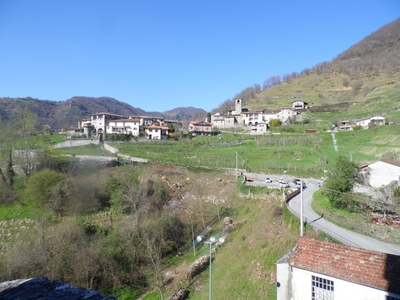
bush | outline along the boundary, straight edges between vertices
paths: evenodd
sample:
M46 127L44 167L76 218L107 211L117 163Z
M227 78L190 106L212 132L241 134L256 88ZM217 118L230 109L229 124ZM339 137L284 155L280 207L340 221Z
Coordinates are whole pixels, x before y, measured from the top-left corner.
M272 119L274 120L270 120L269 123L270 127L278 127L282 124L281 123L280 119Z
M24 199L26 203L35 207L43 208L45 204L49 202L51 198L53 188L67 177L63 174L52 170L46 169L42 169L44 170L38 171L31 176L30 176L27 182L25 191L24 192Z
M362 128L362 126L361 125L357 125L353 127L353 130L361 130Z

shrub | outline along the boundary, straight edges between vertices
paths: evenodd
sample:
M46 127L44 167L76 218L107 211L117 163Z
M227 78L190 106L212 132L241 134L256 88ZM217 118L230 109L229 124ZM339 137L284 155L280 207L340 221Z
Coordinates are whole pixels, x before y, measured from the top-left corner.
M37 172L30 176L27 182L25 191L24 192L24 199L26 203L35 207L44 207L44 205L50 201L53 188L67 177L63 174L52 170L46 169Z
M274 120L270 120L269 123L270 127L278 127L282 124L281 123L280 119L272 119Z

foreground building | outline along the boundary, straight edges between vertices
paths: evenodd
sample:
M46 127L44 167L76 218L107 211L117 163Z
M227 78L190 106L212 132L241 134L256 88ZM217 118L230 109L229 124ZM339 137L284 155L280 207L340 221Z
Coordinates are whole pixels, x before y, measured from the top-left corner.
M277 263L277 300L317 300L321 299L326 300L338 299L343 300L400 300L400 256L394 255L327 242L323 242L313 239L300 238L294 249L283 257Z

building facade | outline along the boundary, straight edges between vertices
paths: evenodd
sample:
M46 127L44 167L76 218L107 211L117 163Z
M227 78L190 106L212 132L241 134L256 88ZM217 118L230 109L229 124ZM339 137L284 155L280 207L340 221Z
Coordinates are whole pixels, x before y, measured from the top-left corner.
M336 299L345 300L400 300L400 257L394 255L327 242L318 241L314 239L300 238L294 249L283 257L277 263L277 300L332 300Z

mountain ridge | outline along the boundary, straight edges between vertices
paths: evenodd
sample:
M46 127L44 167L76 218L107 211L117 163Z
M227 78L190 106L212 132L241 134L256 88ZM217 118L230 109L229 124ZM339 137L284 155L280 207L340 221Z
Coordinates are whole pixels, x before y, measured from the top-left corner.
M97 97L75 96L64 101L60 101L42 100L30 97L20 98L10 98L6 97L0 98L0 118L5 121L11 120L17 116L19 110L27 107L38 116L40 125L48 125L55 130L59 130L63 128L76 127L79 120L87 118L98 112L109 112L127 117L132 116L162 116L167 119L176 120L189 120L200 115L205 117L206 111L200 108L188 107L179 107L165 112L147 111L110 97Z

